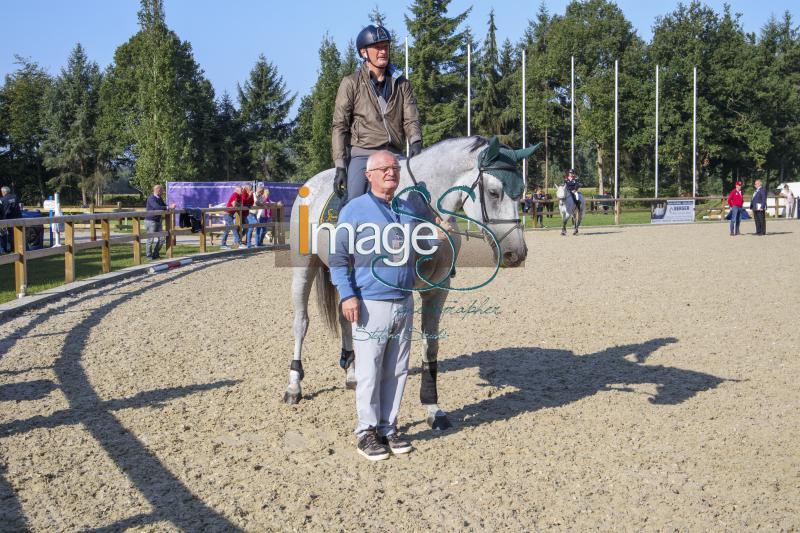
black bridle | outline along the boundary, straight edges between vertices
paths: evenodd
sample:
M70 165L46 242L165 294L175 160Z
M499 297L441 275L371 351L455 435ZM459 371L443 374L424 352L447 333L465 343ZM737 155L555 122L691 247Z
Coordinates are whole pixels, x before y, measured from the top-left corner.
M484 179L483 175L485 170L510 170L516 172L516 168L496 167L479 165L478 171L478 175L470 187L473 192L477 187L480 200L482 221L485 226L496 224L513 224L508 230L496 239L498 245L509 235L516 229L522 229L521 218L509 219L502 219L490 217L486 209L485 188ZM416 187L418 183L410 166L411 157L406 159L406 165L410 178ZM456 230L450 230L454 233L468 237L473 236L479 236L483 237L486 235L480 234L470 234L470 232L463 232ZM426 204L430 211L437 217L438 214L431 205L429 199L425 197Z

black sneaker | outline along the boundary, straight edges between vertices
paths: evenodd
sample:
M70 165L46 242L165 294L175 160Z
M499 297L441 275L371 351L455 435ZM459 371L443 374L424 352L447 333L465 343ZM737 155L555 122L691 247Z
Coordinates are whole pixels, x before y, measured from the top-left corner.
M396 432L384 437L379 437L379 442L388 447L392 454L403 454L408 453L412 450L412 446L410 442L399 435L400 434Z
M375 461L387 459L390 455L389 450L386 446L378 442L377 435L373 429L362 434L358 439L357 448L358 452L368 460Z

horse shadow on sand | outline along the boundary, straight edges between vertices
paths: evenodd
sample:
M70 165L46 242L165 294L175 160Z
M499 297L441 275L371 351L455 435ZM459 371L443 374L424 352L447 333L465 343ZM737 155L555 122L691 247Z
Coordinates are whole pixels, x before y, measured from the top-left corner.
M129 288L143 279L139 276L64 302L51 309L36 313L27 325L18 327L13 337L0 340L0 358L6 355L13 345L55 314L70 312L66 308L102 295L114 295L113 299L95 308L85 310L86 316L67 333L53 367L35 367L18 371L4 372L3 375L18 375L34 369L53 368L56 380L41 379L0 385L0 401L9 403L39 400L58 389L68 402L70 407L49 414L14 420L0 424L0 440L31 431L79 424L104 450L110 459L149 503L151 511L134 515L90 531L123 531L133 527L156 528L162 522L169 522L177 529L186 530L241 531L239 527L198 497L183 481L174 474L144 442L126 428L115 415L115 411L140 408L161 408L171 401L207 391L237 386L239 380L226 380L151 390L143 390L131 397L103 400L95 390L82 364L81 357L93 330L102 326L102 319L110 312L130 299L189 275L203 271L219 262L207 261L187 270L145 284L133 290L118 292L121 287ZM8 466L0 458L0 530L24 531L31 529L17 495L8 478ZM226 261L238 261L239 256Z
M439 375L477 367L484 382L478 386L490 388L485 399L464 406L448 413L454 425L449 432L497 421L507 420L524 413L563 406L603 391L613 390L646 395L649 402L655 405L674 405L682 403L700 392L710 390L729 380L696 371L660 365L645 365L647 358L660 348L678 342L674 337L653 339L643 343L611 347L588 355L577 355L568 350L524 347L475 352L439 362ZM414 435L414 439L425 440L443 435L441 431L426 429ZM640 384L656 385L656 392L651 394L632 388ZM508 387L515 390L508 392L501 390Z

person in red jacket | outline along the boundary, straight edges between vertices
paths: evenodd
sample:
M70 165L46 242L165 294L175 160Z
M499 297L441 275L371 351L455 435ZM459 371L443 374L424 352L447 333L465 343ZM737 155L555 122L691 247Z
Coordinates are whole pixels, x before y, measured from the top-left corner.
M743 183L737 180L735 189L731 191L728 197L728 204L730 208L730 225L729 223L730 236L740 235L739 228L740 222L743 212L743 198L742 187Z
M229 208L234 207L238 207L242 205L242 188L237 186L225 205ZM235 224L235 210L231 209L232 210L226 210L224 217L225 226L231 226ZM228 235L231 230L225 229L221 242L220 249L230 249L226 244ZM241 237L238 231L238 228L233 230L234 238L234 243L237 245L241 245Z

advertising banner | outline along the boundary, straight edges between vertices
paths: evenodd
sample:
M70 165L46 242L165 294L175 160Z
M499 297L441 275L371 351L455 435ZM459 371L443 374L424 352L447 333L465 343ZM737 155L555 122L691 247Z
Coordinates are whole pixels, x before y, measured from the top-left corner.
M654 202L651 208L651 224L681 223L694 222L695 218L695 200L670 200L672 199Z
M206 208L210 206L224 206L236 186L252 185L254 190L260 184L268 188L270 192L270 202L282 202L284 206L284 218L288 221L297 192L302 184L297 183L277 182L229 181L227 182L167 182L167 203L175 203L177 208Z

